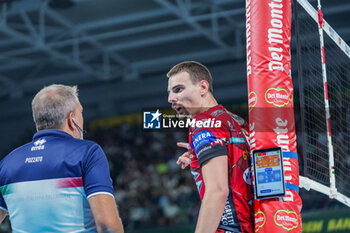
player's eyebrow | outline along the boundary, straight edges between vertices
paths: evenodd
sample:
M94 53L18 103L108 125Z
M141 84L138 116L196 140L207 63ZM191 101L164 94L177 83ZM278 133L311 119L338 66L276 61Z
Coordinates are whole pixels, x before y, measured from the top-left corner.
M185 86L182 84L177 84L179 85L174 85L176 86L172 87L172 91L173 90L177 88L183 88Z
M178 84L176 85L171 88L170 89L174 91L176 88L182 88L185 86L182 84ZM168 88L167 92L170 93L170 91Z

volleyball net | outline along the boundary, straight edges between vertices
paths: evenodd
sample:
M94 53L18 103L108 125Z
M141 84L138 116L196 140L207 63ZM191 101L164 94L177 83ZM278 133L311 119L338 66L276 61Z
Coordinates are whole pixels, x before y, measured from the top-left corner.
M294 16L296 52L298 67L298 79L300 103L300 121L299 145L301 149L299 154L302 165L302 170L300 178L300 188L313 189L339 201L350 207L350 100L350 48L346 43L323 17L321 4L318 0L317 9L306 0L297 0L294 4Z

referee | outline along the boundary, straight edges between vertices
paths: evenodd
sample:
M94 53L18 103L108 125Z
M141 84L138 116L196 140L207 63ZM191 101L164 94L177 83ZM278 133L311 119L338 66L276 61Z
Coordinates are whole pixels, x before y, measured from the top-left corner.
M8 213L10 219L13 232L114 232L120 233L124 232L114 199L112 183L110 178L109 169L106 157L101 147L91 141L83 140L83 118L82 113L83 109L79 101L76 87L60 85L50 85L37 93L32 102L32 109L37 131L33 137L33 141L14 150L0 162L0 224Z

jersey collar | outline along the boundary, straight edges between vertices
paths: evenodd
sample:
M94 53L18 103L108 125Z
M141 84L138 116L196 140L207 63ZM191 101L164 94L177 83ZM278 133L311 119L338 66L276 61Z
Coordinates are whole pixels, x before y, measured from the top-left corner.
M196 118L201 115L204 115L209 114L217 109L224 109L224 107L220 104L216 105L212 107L211 107L208 109L196 115L194 118Z
M55 137L72 138L73 138L72 135L71 135L64 131L56 129L48 129L46 130L41 130L34 134L33 139L34 140L35 140L42 137L48 136Z

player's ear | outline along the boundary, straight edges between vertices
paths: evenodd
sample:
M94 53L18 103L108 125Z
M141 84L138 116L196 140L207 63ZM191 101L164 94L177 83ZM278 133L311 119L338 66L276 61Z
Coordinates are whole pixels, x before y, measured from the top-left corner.
M209 85L208 81L204 80L201 80L200 83L200 94L203 95L207 93L209 89Z

